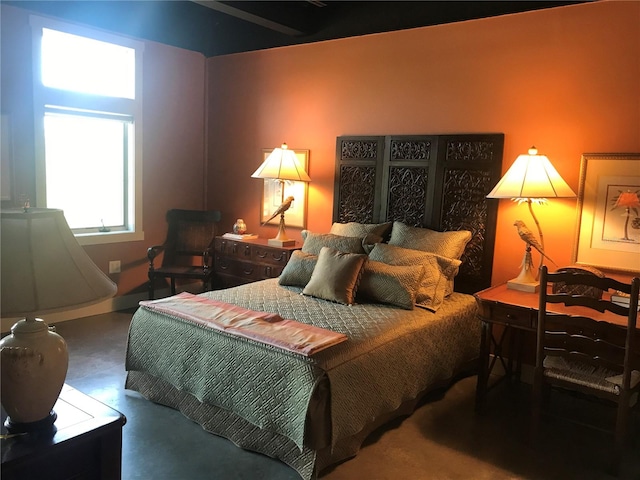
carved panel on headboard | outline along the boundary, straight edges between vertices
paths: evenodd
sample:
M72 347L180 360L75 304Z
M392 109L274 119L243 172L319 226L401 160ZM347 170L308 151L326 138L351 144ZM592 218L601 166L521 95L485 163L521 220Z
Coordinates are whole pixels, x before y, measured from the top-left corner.
M391 167L389 176L387 202L387 211L385 220L392 221L400 221L408 225L415 226L423 226L425 221L424 214L424 207L427 196L428 171L426 168L404 167Z
M413 140L405 140L391 139L391 161L404 160L429 160L431 144L429 141Z
M462 258L463 262L460 268L460 273L479 280L483 273L483 253L486 237L487 213L487 203L485 196L493 186L490 172L479 170L446 169L445 173L443 203L443 212L441 226L443 230L468 230L472 232L472 238L468 244Z
M456 280L456 291L473 292L490 286L497 211L497 203L486 200L486 196L500 178L504 134L461 134L457 135L432 135L357 137L339 137L337 142L336 189L334 196L334 221L370 223L389 221L401 221L406 224L440 230L470 230L473 236L462 257L463 262Z
M449 141L447 144L447 161L473 161L475 162L480 161L489 162L492 160L494 147L494 142L482 141Z
M377 141L347 141L349 140L342 142L341 149L341 159L346 160L371 159L375 160L377 155Z
M377 166L381 160L384 149L384 137L339 137L336 147L336 168L334 190L334 221L344 223L356 221L362 223L376 223L380 199L376 192L380 190L381 180L381 171Z
M339 183L340 187L338 200L339 206L339 215L336 221L344 223L357 221L363 223L374 223L374 207L376 170L375 166L365 166L343 165L340 169L340 178Z

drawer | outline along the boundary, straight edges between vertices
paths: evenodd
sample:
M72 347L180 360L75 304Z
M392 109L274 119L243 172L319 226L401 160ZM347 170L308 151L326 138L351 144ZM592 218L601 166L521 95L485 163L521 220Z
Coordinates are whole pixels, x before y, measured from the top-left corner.
M236 257L242 259L251 260L253 245L223 238L215 238L214 248L215 252L227 256Z
M282 270L289 260L291 252L280 248L274 248L266 246L253 245L251 259L258 263L264 263L276 266L281 266L280 271Z
M259 280L278 277L285 266L267 264L241 260L236 258L224 255L216 254L214 265L214 272L234 276L247 280Z
M491 314L491 321L493 322L506 324L528 328L534 328L535 322L534 323L535 312L534 310L515 307L513 306L509 306L498 303L490 306Z

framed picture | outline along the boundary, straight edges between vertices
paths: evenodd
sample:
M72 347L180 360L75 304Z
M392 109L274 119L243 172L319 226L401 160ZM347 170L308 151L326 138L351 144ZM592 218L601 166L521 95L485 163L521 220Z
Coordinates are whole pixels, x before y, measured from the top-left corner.
M295 181L284 181L284 199L291 195L295 199L290 207L286 212L285 217L286 227L306 228L306 219L308 183ZM280 180L264 179L263 194L260 223L263 223L273 215L277 208L281 205L283 197L282 188L283 184ZM296 154L297 159L306 171L308 170L309 150L300 150L296 149L292 151ZM266 222L272 225L278 225L280 220L280 215ZM273 150L273 149L263 149L263 158L263 163Z
M632 272L640 272L640 153L604 153L600 154L584 154L581 160L580 181L578 199L578 219L575 244L572 257L573 263L594 266L602 269Z

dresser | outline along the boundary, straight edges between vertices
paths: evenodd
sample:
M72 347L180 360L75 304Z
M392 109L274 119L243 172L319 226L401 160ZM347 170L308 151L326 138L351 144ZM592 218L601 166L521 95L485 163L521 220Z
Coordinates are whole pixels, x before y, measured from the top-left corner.
M267 239L260 238L251 240L234 240L218 236L214 240L215 252L214 256L215 285L219 288L226 288L265 279L278 277L292 255L293 251L298 250L301 246L280 247L268 245Z

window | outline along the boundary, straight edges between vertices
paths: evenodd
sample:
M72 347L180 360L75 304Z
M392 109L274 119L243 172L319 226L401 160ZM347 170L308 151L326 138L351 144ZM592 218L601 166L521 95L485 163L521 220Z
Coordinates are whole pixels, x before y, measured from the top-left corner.
M82 244L138 240L143 238L141 216L142 187L141 176L142 151L141 128L141 86L142 44L124 37L38 17L31 16L34 38L34 97L37 168L37 206L62 209L71 229Z

